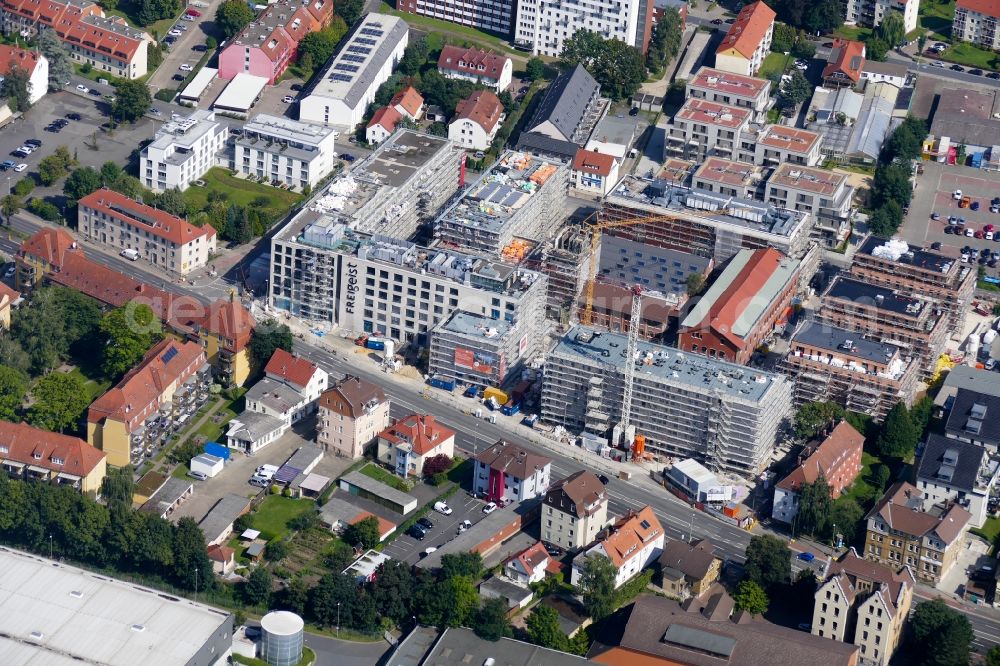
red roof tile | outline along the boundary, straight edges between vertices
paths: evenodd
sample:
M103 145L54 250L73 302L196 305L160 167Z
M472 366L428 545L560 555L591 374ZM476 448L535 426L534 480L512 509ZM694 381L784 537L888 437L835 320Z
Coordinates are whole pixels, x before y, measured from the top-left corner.
M62 267L66 253L71 250L82 256L82 250L77 248L75 239L66 229L56 228L46 228L37 232L22 243L21 248L22 255L41 260L55 267Z
M734 49L749 60L763 40L774 21L776 13L762 1L744 6L715 53L719 54Z
M265 374L270 377L283 380L294 386L305 389L318 368L317 365L307 360L293 355L283 349L278 348L274 353L265 367Z
M822 73L824 79L840 74L856 83L860 80L865 61L865 45L860 42L838 38L834 40L829 62L825 67Z
M6 421L0 421L0 459L14 461L76 476L85 477L105 458L105 454L81 439L36 428L23 423L13 423Z
M524 571L531 575L540 565L547 564L549 556L544 545L540 542L536 542L531 546L516 555L512 559L519 561Z
M424 103L424 99L415 88L410 86L397 93L390 101L389 106L394 107L401 107L410 116L414 118L419 114L420 110Z
M367 126L369 128L379 124L390 133L394 131L396 125L403 116L394 106L387 106L381 108L376 111Z
M860 467L860 457L865 437L845 421L841 421L805 461L775 485L780 488L796 491L804 484L812 484L822 475L831 483L831 474L837 469L841 469L838 461L851 452L856 452ZM857 474L849 479L837 479L833 489L833 498L836 499L840 494L840 488L850 486Z
M624 516L613 528L612 532L601 540L604 551L617 569L634 556L638 555L644 545L665 534L651 507L647 506L637 512Z
M964 9L991 17L1000 18L1000 4L995 0L958 0L956 4L956 9Z
M406 443L411 444L414 453L423 456L456 435L454 431L437 422L434 416L413 414L405 417L379 434L380 438L390 442L395 445Z
M133 200L122 194L106 188L102 188L80 199L78 205L103 213L113 219L179 245L184 245L202 237L210 239L216 235L215 229L209 225L198 227L166 212Z
M0 45L0 74L5 74L10 72L12 67L16 65L25 71L30 75L38 64L40 55L39 53L6 45Z
M465 49L457 46L447 45L442 49L438 64L440 70L457 72L494 81L498 81L509 58L489 52L482 51L474 48Z
M612 169L615 163L614 156L587 150L581 148L576 153L573 164L573 170L590 174L594 174L606 177L610 175Z
M500 120L503 114L504 108L497 96L490 91L480 90L475 92L466 99L459 102L456 106L456 113L453 121L460 119L469 119L478 124L488 133L492 132L494 128Z

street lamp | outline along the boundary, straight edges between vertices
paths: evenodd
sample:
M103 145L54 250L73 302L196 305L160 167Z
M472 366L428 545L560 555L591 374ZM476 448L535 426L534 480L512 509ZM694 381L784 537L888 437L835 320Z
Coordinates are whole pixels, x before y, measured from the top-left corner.
M195 576L194 577L194 589L195 601L197 601L198 585L198 574L199 572L198 567L195 567L194 572Z
M337 635L339 639L340 612L340 610L341 602L337 601Z
M50 559L53 559L53 537L50 533L49 537L50 549Z

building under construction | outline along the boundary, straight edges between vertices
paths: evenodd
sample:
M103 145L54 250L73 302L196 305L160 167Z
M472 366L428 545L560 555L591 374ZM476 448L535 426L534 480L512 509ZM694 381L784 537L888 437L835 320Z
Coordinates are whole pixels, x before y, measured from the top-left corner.
M695 457L711 468L752 476L767 467L781 427L792 407L792 384L786 377L645 342L638 342L636 359L627 359L628 338L577 325L561 340L547 358L542 395L542 419L573 432L605 437L622 420L627 362L636 363L629 421L645 439L647 452L658 456Z
M544 246L542 256L541 269L548 277L547 316L566 325L574 314L575 306L586 280L585 267L589 261L590 245L590 236L580 225L570 225L563 228L553 240Z
M552 238L566 215L567 186L569 169L563 162L547 160L523 152L507 151L469 190L434 222L434 235L443 245L504 257L517 263L534 244Z

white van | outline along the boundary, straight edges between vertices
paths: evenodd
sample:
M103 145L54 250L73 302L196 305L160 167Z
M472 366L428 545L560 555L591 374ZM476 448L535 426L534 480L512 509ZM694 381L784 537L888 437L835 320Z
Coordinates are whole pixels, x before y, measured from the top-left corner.
M120 252L120 256L128 259L131 261L135 261L139 259L139 254L137 250L133 249L125 249Z
M278 466L266 464L258 467L255 471L255 475L265 478L269 480L275 475L279 468Z

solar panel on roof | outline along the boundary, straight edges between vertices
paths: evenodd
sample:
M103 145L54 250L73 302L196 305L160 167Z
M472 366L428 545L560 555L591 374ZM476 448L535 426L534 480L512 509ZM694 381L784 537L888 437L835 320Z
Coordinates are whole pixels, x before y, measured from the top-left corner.
M176 356L178 352L176 348L172 346L163 354L162 359L163 363L167 363L171 360Z
M356 43L367 44L365 45L375 46L378 44L377 40L363 37L356 38Z
M343 60L354 62L361 63L365 62L365 58L357 55L350 54L346 54L343 56Z
M331 76L332 81L350 82L353 78L352 76L336 73Z
M371 53L372 49L370 47L354 45L347 46L347 51L350 52L367 54Z
M384 36L384 31L380 29L371 27L365 27L361 29L360 34L365 35L371 36L378 37Z
M334 66L335 71L336 70L346 71L351 72L357 72L360 68L356 65L349 64L343 63L339 63Z

